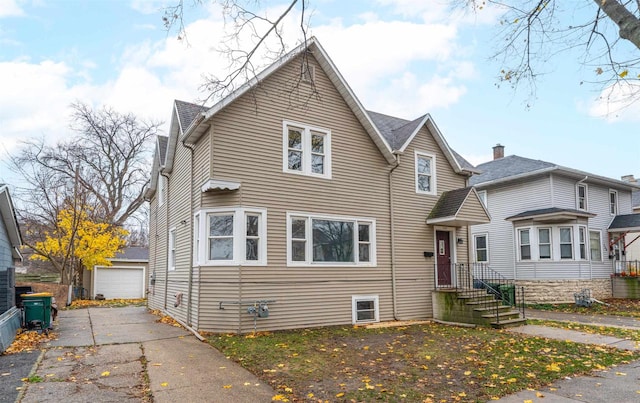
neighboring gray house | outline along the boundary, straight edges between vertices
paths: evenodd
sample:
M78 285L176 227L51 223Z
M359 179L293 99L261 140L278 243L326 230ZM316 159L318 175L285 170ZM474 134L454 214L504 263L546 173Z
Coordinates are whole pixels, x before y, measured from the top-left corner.
M19 249L21 245L21 235L12 201L9 192L8 188L5 184L0 184L0 353L4 352L7 347L12 343L16 335L16 331L20 326L20 311L15 306L15 263L22 259Z
M640 232L630 232L626 237L627 250L626 256L627 260L633 262L636 269L640 270ZM632 194L632 207L633 213L640 214L640 190L635 190ZM632 175L625 175L621 179L635 185L639 185L638 180Z
M484 262L508 279L514 279L519 286L525 286L529 301L574 301L573 293L589 287L596 298L611 297L611 276L618 260L624 260L625 236L631 227L640 226L639 215L632 215L632 191L638 187L628 182L608 178L542 161L525 158L514 155L504 157L504 147L498 144L494 149L494 160L477 166L482 173L471 178L469 184L474 185L492 217L491 223L470 227L472 251L474 262Z
M113 258L109 259L113 266L96 266L91 270L84 270L83 277L83 285L91 299L95 298L97 294L101 294L106 299L136 299L145 298L147 289L148 277L149 251L149 247L126 247Z

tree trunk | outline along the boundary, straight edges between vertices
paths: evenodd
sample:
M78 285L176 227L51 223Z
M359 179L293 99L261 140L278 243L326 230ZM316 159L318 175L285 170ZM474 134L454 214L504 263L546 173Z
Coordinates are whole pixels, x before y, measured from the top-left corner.
M619 33L621 38L625 39L631 42L640 50L640 20L635 16L623 5L617 0L594 0L595 2L612 21L618 25L620 29Z

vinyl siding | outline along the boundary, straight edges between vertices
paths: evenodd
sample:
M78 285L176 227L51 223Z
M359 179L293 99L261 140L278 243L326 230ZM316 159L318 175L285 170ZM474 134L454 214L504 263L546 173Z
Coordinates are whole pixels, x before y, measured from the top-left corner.
M429 318L433 316L431 292L435 287L434 278L435 258L424 258L424 251L435 251L435 227L426 224L426 218L444 191L465 187L466 178L455 173L427 128L422 127L400 158L400 164L393 173L393 185L394 219L396 252L397 310L399 319ZM418 194L415 189L415 151L435 155L436 195ZM467 262L467 246L459 247L452 241L452 261ZM453 238L462 237L466 240L466 229L446 228L448 230L456 232ZM457 249L457 256L453 255L453 249Z
M339 94L318 66L316 70L316 86L322 98L308 97L309 85L301 84L299 93L287 94L291 76L299 70L295 61L264 81L255 93L241 97L214 117L210 132L210 170L211 178L241 182L241 188L236 191L211 191L202 195L202 208L233 207L254 207L267 209L267 266L221 267L202 267L200 275L200 305L198 327L203 330L220 331L253 330L253 316L246 313L247 305L219 310L219 301L237 301L274 300L268 319L257 319L258 329L278 329L351 323L352 295L379 295L381 320L392 320L390 269L390 236L387 174L390 167ZM286 212L295 212L352 217L374 218L376 223L377 267L287 267ZM284 120L297 122L331 130L331 180L283 172L283 124ZM299 100L309 101L306 106L296 105Z
M4 221L0 215L0 270L4 271L5 270L10 267L13 267L12 248Z

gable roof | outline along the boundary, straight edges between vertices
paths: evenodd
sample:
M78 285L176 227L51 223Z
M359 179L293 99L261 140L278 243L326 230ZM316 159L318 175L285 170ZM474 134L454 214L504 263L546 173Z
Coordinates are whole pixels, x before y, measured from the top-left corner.
M160 166L164 166L166 162L166 153L167 149L168 137L163 135L158 135L157 138L157 151L159 158L159 162Z
M357 98L332 61L315 37L312 37L272 64L232 93L215 104L205 112L198 114L184 132L183 141L192 144L206 131L210 119L229 105L298 56L304 52L310 52L315 58L329 79L335 87L378 148L389 164L396 160L391 148Z
M426 220L427 224L440 224L462 226L489 223L491 219L489 214L483 203L481 202L475 189L471 186L467 187L443 192L428 216ZM484 214L477 215L476 211L479 205ZM477 207L471 211L470 207Z
M118 261L139 261L143 262L149 260L149 247L126 247L121 251L117 253L115 257L109 260Z
M596 183L608 186L625 189L636 189L640 187L627 182L592 174L587 172L562 166L549 162L522 157L515 155L511 155L481 164L476 167L481 173L470 178L469 183L474 186L483 187L519 180L548 173L555 172L571 177L578 180L587 180L592 183Z
M421 128L426 125L428 129L442 150L446 158L457 173L478 173L478 170L461 156L450 148L444 137L429 114L426 114L412 121L407 120L371 111L367 111L374 123L390 145L393 151L404 152L413 139Z
M22 238L14 207L9 192L8 186L4 184L0 184L0 217L4 223L12 250L11 252L14 259L21 260L22 256L19 251L19 248L22 244Z
M175 108L177 112L178 122L181 132L184 133L194 120L200 115L209 109L205 106L183 101L179 100L175 100Z

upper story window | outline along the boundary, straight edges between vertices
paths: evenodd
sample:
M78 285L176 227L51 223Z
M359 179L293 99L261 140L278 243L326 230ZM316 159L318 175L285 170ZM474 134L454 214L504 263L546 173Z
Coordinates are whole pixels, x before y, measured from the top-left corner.
M168 270L175 270L176 264L176 254L175 235L176 231L175 228L169 229L168 244Z
M488 238L487 234L475 234L474 237L474 243L476 262L483 263L488 262Z
M587 210L587 186L584 184L578 184L576 188L576 206L578 210Z
M609 206L610 214L613 215L617 215L618 211L617 191L615 190L609 190Z
M415 151L415 181L416 193L436 195L436 178L435 159L435 155Z
M530 230L528 229L519 229L518 232L519 248L520 256L520 260L531 260L531 251Z
M283 171L285 172L327 178L331 178L331 151L330 130L318 128L302 124L284 121L283 124Z
M195 264L212 265L263 265L267 264L266 251L266 209L233 208L231 209L217 209L200 211L194 215L194 246Z
M301 265L329 265L338 266L347 265L374 266L376 262L375 220L349 217L315 216L306 214L288 213L287 219L288 249L287 247L288 265L292 266Z
M487 201L488 203L487 196L487 191L485 190L482 191L478 191L477 193L481 202L482 202L485 207L488 207Z
M164 204L165 198L165 184L166 178L160 174L158 174L158 183L157 187L158 199L158 205L160 206Z

